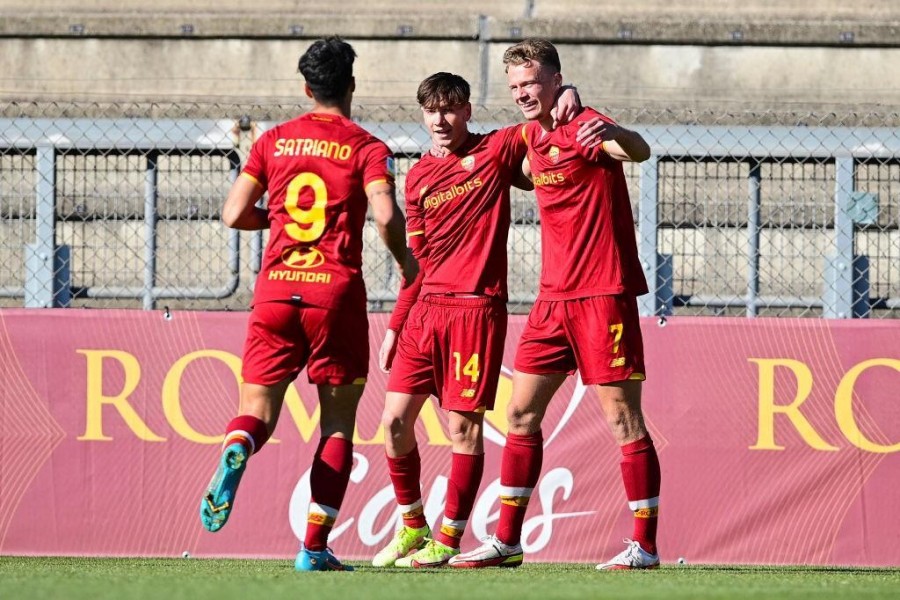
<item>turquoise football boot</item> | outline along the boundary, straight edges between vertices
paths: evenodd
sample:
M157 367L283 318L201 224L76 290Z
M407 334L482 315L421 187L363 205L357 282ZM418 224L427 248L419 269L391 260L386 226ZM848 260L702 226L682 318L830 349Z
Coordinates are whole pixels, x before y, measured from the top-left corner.
M295 562L295 570L300 571L353 571L354 567L341 563L328 548L320 551L311 551L301 547L300 551L297 555Z
M224 526L228 519L232 510L237 489L246 466L248 458L247 448L238 443L228 445L222 454L219 465L201 502L200 511L200 517L204 528L211 532L216 532Z

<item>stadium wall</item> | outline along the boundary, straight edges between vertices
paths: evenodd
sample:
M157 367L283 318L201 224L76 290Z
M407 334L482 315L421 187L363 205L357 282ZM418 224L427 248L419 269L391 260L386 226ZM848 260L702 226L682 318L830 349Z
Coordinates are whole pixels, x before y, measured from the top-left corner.
M218 455L222 428L235 411L245 313L40 310L6 309L0 317L0 555L175 556L292 557L304 532L310 462L317 440L315 392L302 375L291 390L274 439L250 464L231 521L215 535L202 530L197 514L200 497ZM659 542L664 562L792 564L883 566L900 564L900 524L887 507L900 484L900 409L895 392L900 381L897 321L686 318L643 321L648 369L644 408L664 468ZM605 428L594 393L571 377L557 396L546 417L544 468L525 525L525 550L529 561L595 561L618 550L630 527L615 445ZM351 488L331 541L342 557L367 559L387 540L396 524L379 423L385 380L371 358L369 383L360 408ZM495 412L488 417L486 473L463 545L493 530L496 518L500 451L505 430L503 414L512 387L505 367ZM418 426L427 516L433 523L443 507L450 450L444 417L429 403ZM512 316L504 361L509 368L525 317ZM371 314L368 343L374 348L384 334L386 315Z
M473 83L473 98L480 104L509 104L501 56L506 46L526 36L546 36L559 44L566 79L578 84L589 104L680 107L701 104L726 111L741 108L759 110L788 105L813 110L836 105L897 106L900 100L900 5L889 0L873 0L863 3L753 0L735 1L641 0L633 3L533 0L482 2L380 2L345 0L338 8L331 2L286 0L269 3L264 14L248 10L245 2L160 2L149 9L145 3L125 0L93 0L79 3L0 1L0 96L22 102L55 100L152 102L191 101L277 102L303 99L295 63L312 38L338 33L352 42L359 53L357 100L365 104L392 102L413 105L416 86L424 77L440 69L461 74Z

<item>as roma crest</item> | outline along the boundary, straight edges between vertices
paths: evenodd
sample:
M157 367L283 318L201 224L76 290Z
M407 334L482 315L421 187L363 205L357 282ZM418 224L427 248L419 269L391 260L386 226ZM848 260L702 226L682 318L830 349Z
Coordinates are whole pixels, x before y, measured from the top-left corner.
M475 164L475 157L470 155L461 159L460 164L463 168L469 171L473 171Z
M548 155L550 160L553 164L557 164L559 160L559 156L560 152L559 148L555 146L551 146Z

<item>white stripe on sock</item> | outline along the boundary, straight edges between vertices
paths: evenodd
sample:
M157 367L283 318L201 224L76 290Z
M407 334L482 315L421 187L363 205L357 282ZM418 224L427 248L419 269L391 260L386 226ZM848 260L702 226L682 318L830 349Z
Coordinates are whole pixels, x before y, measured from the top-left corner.
M659 496L653 498L633 501L628 502L629 507L632 511L645 508L655 508L659 506Z

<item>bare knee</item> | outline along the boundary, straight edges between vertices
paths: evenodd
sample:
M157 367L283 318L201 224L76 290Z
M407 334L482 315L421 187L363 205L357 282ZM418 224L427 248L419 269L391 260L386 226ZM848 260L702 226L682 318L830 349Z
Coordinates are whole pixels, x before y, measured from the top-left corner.
M618 383L598 386L598 393L607 424L617 443L621 445L635 441L645 436L647 432L644 422L641 406L640 395L640 382L618 382Z
M427 396L413 396L388 392L381 420L385 433L385 448L389 456L396 457L405 455L412 451L416 444L415 433L415 422Z
M455 453L470 454L480 454L484 452L483 443L483 414L471 412L459 412L451 411L449 421L449 429L452 446Z
M517 435L530 435L540 430L543 416L543 413L537 411L527 405L519 406L510 403L507 410L507 419L509 432Z

